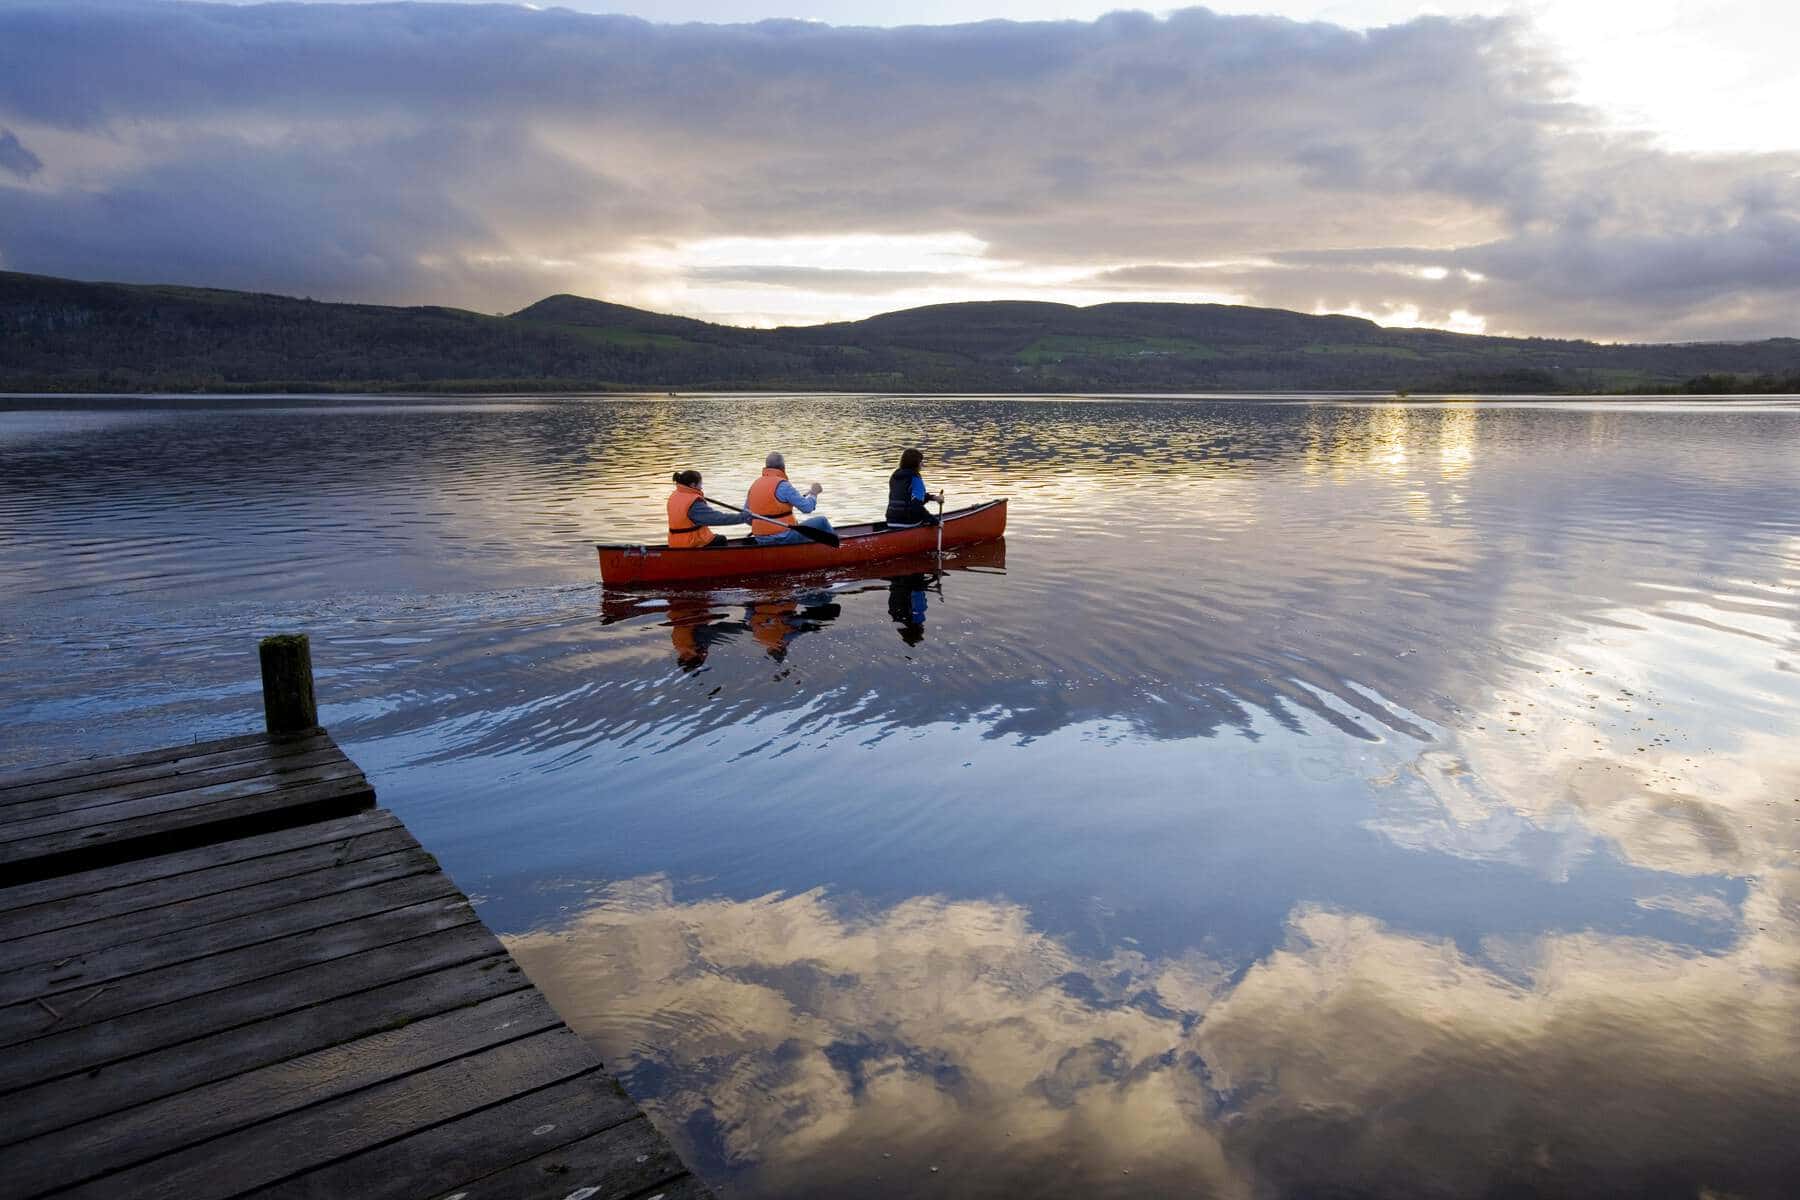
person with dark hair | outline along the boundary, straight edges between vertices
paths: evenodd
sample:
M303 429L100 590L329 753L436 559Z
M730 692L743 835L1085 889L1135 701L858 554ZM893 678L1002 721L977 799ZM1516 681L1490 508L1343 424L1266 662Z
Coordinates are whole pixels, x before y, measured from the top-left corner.
M890 476L888 500L885 519L889 528L901 528L936 525L938 520L926 507L926 502L932 500L942 503L943 497L941 492L935 494L928 491L920 474L924 455L919 449L909 448L903 452L898 469Z
M723 547L727 539L711 527L744 524L750 522L747 517L718 509L706 502L701 486L703 478L698 471L684 470L673 473L674 490L667 499L668 545L672 548L697 549Z

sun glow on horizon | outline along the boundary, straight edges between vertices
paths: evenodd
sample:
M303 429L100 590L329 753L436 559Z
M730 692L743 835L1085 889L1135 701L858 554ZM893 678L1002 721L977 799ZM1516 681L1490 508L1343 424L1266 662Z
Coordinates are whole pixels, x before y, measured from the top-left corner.
M1794 335L1800 254L1788 233L1800 215L1800 141L1781 117L1800 82L1778 56L1800 17L1769 17L1770 0L1601 0L1569 7L1538 0L1224 0L1200 9L1050 14L1091 0L921 0L901 15L870 0L813 0L771 11L766 0L573 0L544 15L516 5L248 5L231 13L165 0L93 0L72 17L54 0L0 1L0 43L59 28L0 102L0 258L10 270L65 277L236 288L359 302L513 311L564 292L742 326L807 325L960 301L1215 303L1356 316L1394 327L1614 341L1737 341ZM207 83L152 100L130 81L140 11L153 11ZM1685 133L1630 104L1601 101L1590 58L1683 117Z
M1460 308L1454 309L1446 314L1427 315L1415 304L1406 303L1375 309L1352 303L1335 307L1316 305L1311 309L1311 315L1338 315L1362 318L1386 327L1409 328L1427 328L1467 334L1485 334L1490 333L1487 318Z
M965 231L907 234L853 233L762 237L724 236L685 240L649 239L597 264L607 298L710 321L749 327L816 324L860 319L907 308L972 301L1027 300L1083 306L1124 301L1239 304L1256 303L1248 288L1228 286L1233 271L1276 268L1268 260L1228 260L1154 264L1152 269L1217 274L1217 283L1163 286L1110 279L1109 274L1145 266L1118 262L1043 264L991 256L988 242ZM622 293L616 283L622 277L637 280Z

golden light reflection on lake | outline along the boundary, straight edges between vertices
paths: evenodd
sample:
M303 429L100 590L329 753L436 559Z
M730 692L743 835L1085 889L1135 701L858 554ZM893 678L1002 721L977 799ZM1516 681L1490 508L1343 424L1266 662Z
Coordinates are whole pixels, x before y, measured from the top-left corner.
M1466 406L1450 406L1441 410L1439 432L1439 475L1448 480L1467 476L1474 464L1476 451L1478 422L1476 410Z
M1366 409L1368 424L1368 447L1365 458L1368 465L1385 474L1400 475L1406 471L1409 455L1409 429L1412 419L1409 409L1403 405L1373 405Z

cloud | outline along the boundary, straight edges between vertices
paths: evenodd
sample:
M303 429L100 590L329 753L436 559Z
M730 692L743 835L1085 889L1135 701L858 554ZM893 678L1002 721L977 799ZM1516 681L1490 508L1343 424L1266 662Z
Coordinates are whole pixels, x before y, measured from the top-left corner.
M863 293L867 291L929 286L939 282L939 273L918 271L859 270L834 270L825 268L779 265L747 265L742 267L696 267L687 272L689 278L702 282L756 284L823 291Z
M689 1130L689 1150L705 1167L754 1169L752 1191L767 1195L908 1194L905 1183L938 1166L948 1179L994 1186L1080 1158L1074 1177L1108 1188L1133 1166L1141 1188L1180 1178L1223 1181L1229 1173L1204 1132L1184 1147L1168 1137L1193 1130L1183 1111L1207 1103L1201 1079L1188 1067L1161 1061L1182 1042L1182 1013L1204 1005L1223 980L1204 959L1159 964L1127 952L1106 963L1090 961L1030 927L1028 912L1013 904L920 897L859 918L847 915L822 894L675 904L666 880L651 877L608 887L604 902L565 930L512 939L510 949L576 1028L622 1061L623 1042L645 1047L626 1072L640 1090L656 1081L663 1127Z
M594 1041L702 1169L752 1195L910 1195L933 1167L968 1194L1312 1196L1629 1193L1778 1195L1800 1162L1784 1123L1800 1099L1793 909L1752 898L1753 925L1725 954L1699 955L1647 939L1580 933L1547 935L1469 955L1452 942L1398 932L1366 916L1303 906L1291 913L1285 943L1239 971L1197 953L1158 959L1125 948L1099 958L1034 929L1029 911L1004 901L918 897L870 911L819 893L679 901L665 878L611 884L562 928L509 938L509 948L574 1028Z
M76 5L25 0L0 8L0 43L34 47L0 75L0 118L49 157L26 185L0 185L0 256L19 269L272 288L348 298L513 308L555 290L708 313L858 316L925 293L903 263L886 275L801 274L782 261L720 265L682 250L726 238L971 239L988 255L930 279L930 299L999 294L1093 298L1066 279L1089 272L1100 289L1149 298L1204 293L1304 309L1475 314L1497 330L1635 337L1792 331L1800 156L1680 156L1604 131L1595 115L1570 103L1560 66L1514 18L1424 18L1369 31L1192 10L1076 21L872 29L789 21L730 26L661 26L630 18L496 5L222 6L127 0ZM1466 266L1485 280L1372 271L1357 256L1396 245L1436 266ZM1223 268L1174 290L1153 268L1203 262L1271 265ZM152 51L164 65L153 79L128 67Z
M22 179L28 179L42 168L42 161L19 141L17 137L11 130L0 128L0 169L9 172Z

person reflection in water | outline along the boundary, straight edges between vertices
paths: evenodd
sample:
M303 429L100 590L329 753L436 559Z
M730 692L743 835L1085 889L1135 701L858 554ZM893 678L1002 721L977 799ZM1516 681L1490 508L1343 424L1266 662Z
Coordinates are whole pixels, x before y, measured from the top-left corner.
M889 579L888 611L890 618L898 625L901 639L909 646L917 646L925 637L924 625L928 603L927 590L933 576L923 573L915 573Z
M678 666L685 672L696 672L706 664L710 651L747 631L772 660L783 661L792 642L801 634L819 629L841 615L841 605L832 600L830 592L812 593L804 596L748 603L742 620L724 620L717 597L709 592L679 593L669 596L666 622Z
M744 632L747 626L742 621L717 621L710 594L671 596L668 608L670 635L678 666L685 672L694 673L705 664L709 651L716 645Z
M747 605L745 622L755 640L762 646L769 657L777 662L784 661L790 645L801 634L819 629L840 615L841 605L830 600L830 593L819 593L796 600L766 601Z

